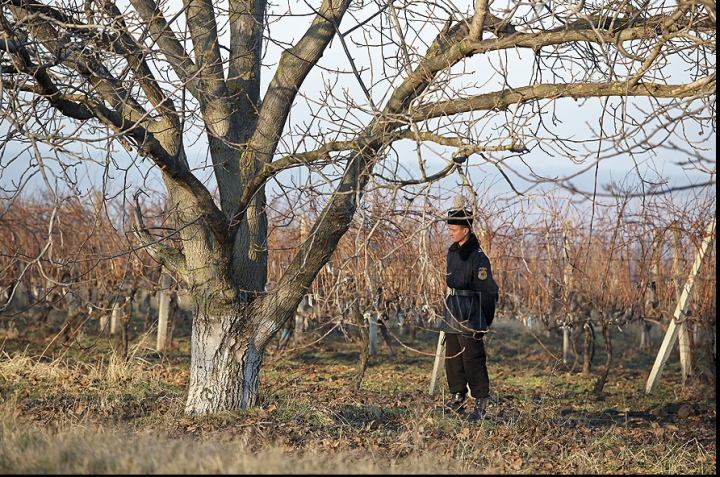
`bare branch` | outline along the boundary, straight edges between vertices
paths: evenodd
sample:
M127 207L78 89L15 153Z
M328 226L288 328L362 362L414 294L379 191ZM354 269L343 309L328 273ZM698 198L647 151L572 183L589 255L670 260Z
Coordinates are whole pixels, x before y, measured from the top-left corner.
M135 192L133 198L134 206L132 210L134 222L133 227L133 233L138 241L155 260L168 269L181 275L186 277L186 261L183 252L177 248L166 245L151 235L144 223L141 207L139 203L139 195L146 192L139 190Z

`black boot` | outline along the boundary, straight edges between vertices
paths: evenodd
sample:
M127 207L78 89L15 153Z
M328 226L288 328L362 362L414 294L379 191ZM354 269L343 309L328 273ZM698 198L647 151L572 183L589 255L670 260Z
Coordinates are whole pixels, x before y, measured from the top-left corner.
M486 414L486 409L489 398L488 397L484 398L475 398L475 406L473 412L468 416L468 420L473 421L479 421L485 418Z
M465 393L454 393L451 398L447 405L447 408L455 412L461 412L463 409L463 405L465 398Z

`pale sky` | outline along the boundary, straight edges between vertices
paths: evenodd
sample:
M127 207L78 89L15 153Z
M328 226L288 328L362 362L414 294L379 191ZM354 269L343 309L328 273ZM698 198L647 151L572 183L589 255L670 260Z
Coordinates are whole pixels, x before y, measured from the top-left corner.
M601 162L597 169L589 162L577 165L566 159L554 157L535 147L530 154L522 156L505 153L488 155L494 160L504 160L509 169L505 170L519 191L531 193L542 193L552 189L551 183L531 190L527 183L512 173L512 169L529 175L529 165L536 174L548 177L568 177L586 169L582 174L572 180L574 186L584 191L592 191L596 173L600 192L610 182L637 183L638 170L649 181L667 181L668 187L707 182L711 177L706 171L690 170L679 164L687 160L687 155L679 151L657 147L632 157L625 155L610 157L611 151L600 153ZM346 71L334 85L333 92L340 97L343 90L363 108L369 107L361 88L351 73L350 62L345 54L340 41L334 40L317 68L306 81L301 93L313 99L319 98L325 81L335 80L333 71L340 69ZM590 100L582 104L563 99L557 105L562 122L555 130L579 140L586 138L590 129L598 129L600 115L599 100ZM18 150L11 144L5 152L0 168L0 185L9 190L30 169L34 174L28 185L35 189L44 189L44 183L31 150L24 151L13 163L8 162ZM378 107L382 107L392 84L396 85L401 78L381 78L381 65L369 63L366 50L355 48L348 42L354 62ZM292 1L273 8L277 12L284 12L289 8L300 17L282 19L270 24L270 32L275 39L291 42L298 40L309 20L305 3ZM502 197L511 190L496 168L475 155L470 158L470 178L475 185ZM511 77L520 87L529 83L531 52L521 50L489 58L491 62L509 61ZM148 181L134 168L127 173L109 171L111 192L128 182L136 186L144 182L147 189L164 190L156 172L150 172ZM78 179L81 191L101 187L104 169L94 164L80 164L71 171ZM429 144L421 149L429 173L443 168L452 151L435 144ZM206 154L206 141L200 140L188 149L189 160L200 168L196 174L207 181L212 189L212 180L208 169L202 170ZM501 86L499 80L479 64L470 64L473 81L483 86L483 91L497 91ZM417 152L414 144L408 141L395 144L402 166L417 172ZM263 68L263 88L267 87L281 50L275 45L269 44L265 62L272 68ZM290 118L293 125L309 122L308 107L300 96ZM308 172L296 169L278 176L283 183L307 179ZM701 153L710 159L715 157L715 133L705 136L707 149ZM441 182L439 187L447 190L450 198L460 179L455 175ZM112 157L118 164L127 166L132 159L120 148ZM473 1L467 0L453 2L459 11L468 12ZM437 31L427 28L418 33L427 43ZM293 148L296 144L289 142L280 144L281 153ZM353 25L348 15L343 24L345 31ZM359 42L363 37L358 29L352 38ZM697 139L698 132L690 128L689 135ZM50 160L46 160L47 166L59 173ZM275 186L270 182L268 193L269 199ZM356 18L367 18L362 12L355 12ZM0 124L0 134L5 132L4 126ZM147 166L139 168L147 175ZM713 161L712 172L716 169Z

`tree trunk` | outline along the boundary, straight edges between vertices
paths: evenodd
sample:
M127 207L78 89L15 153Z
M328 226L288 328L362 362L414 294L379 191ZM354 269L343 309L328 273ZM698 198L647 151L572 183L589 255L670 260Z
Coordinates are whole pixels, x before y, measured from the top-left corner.
M295 328L297 324L297 315L291 319L287 321L282 329L277 349L280 351L285 349L287 345L293 336Z
M379 322L378 326L383 337L390 350L393 357L397 357L397 347L394 342L395 340L393 336L391 335L387 321L384 320L382 316L379 317L380 322Z
M680 359L682 379L682 385L685 386L689 377L691 377L693 373L693 363L691 349L692 349L691 336L688 327L687 319L679 325L678 338L678 346Z
M73 339L79 330L81 325L77 325L76 321L78 317L82 312L82 310L73 298L72 295L68 295L66 299L68 302L66 318L61 326L61 334L60 343L66 343Z
M589 376L591 371L592 361L594 356L595 342L594 329L589 321L583 325L584 336L583 359L583 365L582 374L585 376Z
M188 414L203 415L231 409L240 409L254 406L258 402L259 373L263 358L266 343L255 333L241 332L238 326L244 319L241 313L227 313L215 315L196 315L193 325L191 343L190 383L185 411Z
M121 339L120 356L124 362L126 361L128 356L129 340L129 326L132 318L134 290L129 295L125 297L125 307L124 312L121 317L120 329L121 335Z
M682 378L682 385L685 386L688 378L692 375L695 364L692 351L692 337L690 333L687 319L679 325L678 338L678 347L681 366ZM675 284L677 303L681 299L684 282L684 276L685 262L682 250L681 239L681 232L675 228L672 232L673 260L673 280Z
M653 324L643 320L639 322L640 336L640 349L644 351L648 351L652 349L652 344L650 336L650 331Z
M604 319L602 325L602 331L603 337L605 341L606 353L607 359L603 370L594 387L594 394L601 395L607 378L612 360L612 351L610 338L609 331L609 323L607 319Z

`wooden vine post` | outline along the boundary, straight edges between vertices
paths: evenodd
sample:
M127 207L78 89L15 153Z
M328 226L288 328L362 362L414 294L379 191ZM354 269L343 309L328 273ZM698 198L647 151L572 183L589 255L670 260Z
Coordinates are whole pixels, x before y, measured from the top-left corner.
M122 312L123 305L120 304L120 294L115 299L110 320L110 334L112 335L117 334L119 330Z
M554 300L556 299L555 288L555 281L553 277L553 254L552 250L550 228L548 227L545 234L546 246L545 273L545 285L546 289L547 305L545 308L546 313L549 315L553 314L554 305ZM532 330L532 316L530 313L526 320L528 328Z
M292 341L296 347L302 342L305 329L305 323L307 319L306 315L302 315L296 312L290 320L294 320L294 329L292 337ZM299 236L300 242L300 248L308 240L311 228L309 217L306 213L300 216Z
M572 294L573 282L573 266L571 258L572 256L572 230L569 222L565 221L563 224L564 248L563 263L564 261L564 273L563 277L564 283L564 296L566 303L569 303ZM563 327L563 363L567 365L570 361L570 326L567 322ZM572 320L570 314L566 311L566 318L569 323Z
M686 281L672 319L670 323L647 382L645 390L646 394L650 394L654 391L665 364L669 356L679 332L680 325L686 322L686 313L690 297L693 291L695 278L699 272L700 268L703 263L715 235L716 217L713 217L708 226L707 233L700 247L696 253L692 269Z
M439 384L439 378L441 374L443 361L445 356L445 331L440 332L436 350L435 357L429 391L429 395L434 395L437 391Z
M692 364L690 335L686 320L679 324L678 335L678 345L680 358L682 377L682 384L685 385L688 377L692 375ZM684 275L685 261L683 255L681 244L681 233L676 227L672 232L673 260L673 275L676 291L676 299L678 303L682 295L682 276Z
M371 295L371 299L368 304L372 310L364 312L364 318L368 327L369 351L369 356L373 356L377 354L378 342L379 315L381 306L382 296L378 293L380 286L382 273L380 268L382 264L378 258L380 254L380 248L375 238L370 238L369 246L372 254L371 261L368 265L370 274L369 279L369 287L375 295Z
M166 272L162 274L160 286L157 297L158 301L158 323L157 332L156 351L160 352L166 350L166 344L171 302L170 301L170 288L172 284L172 278L170 274Z

